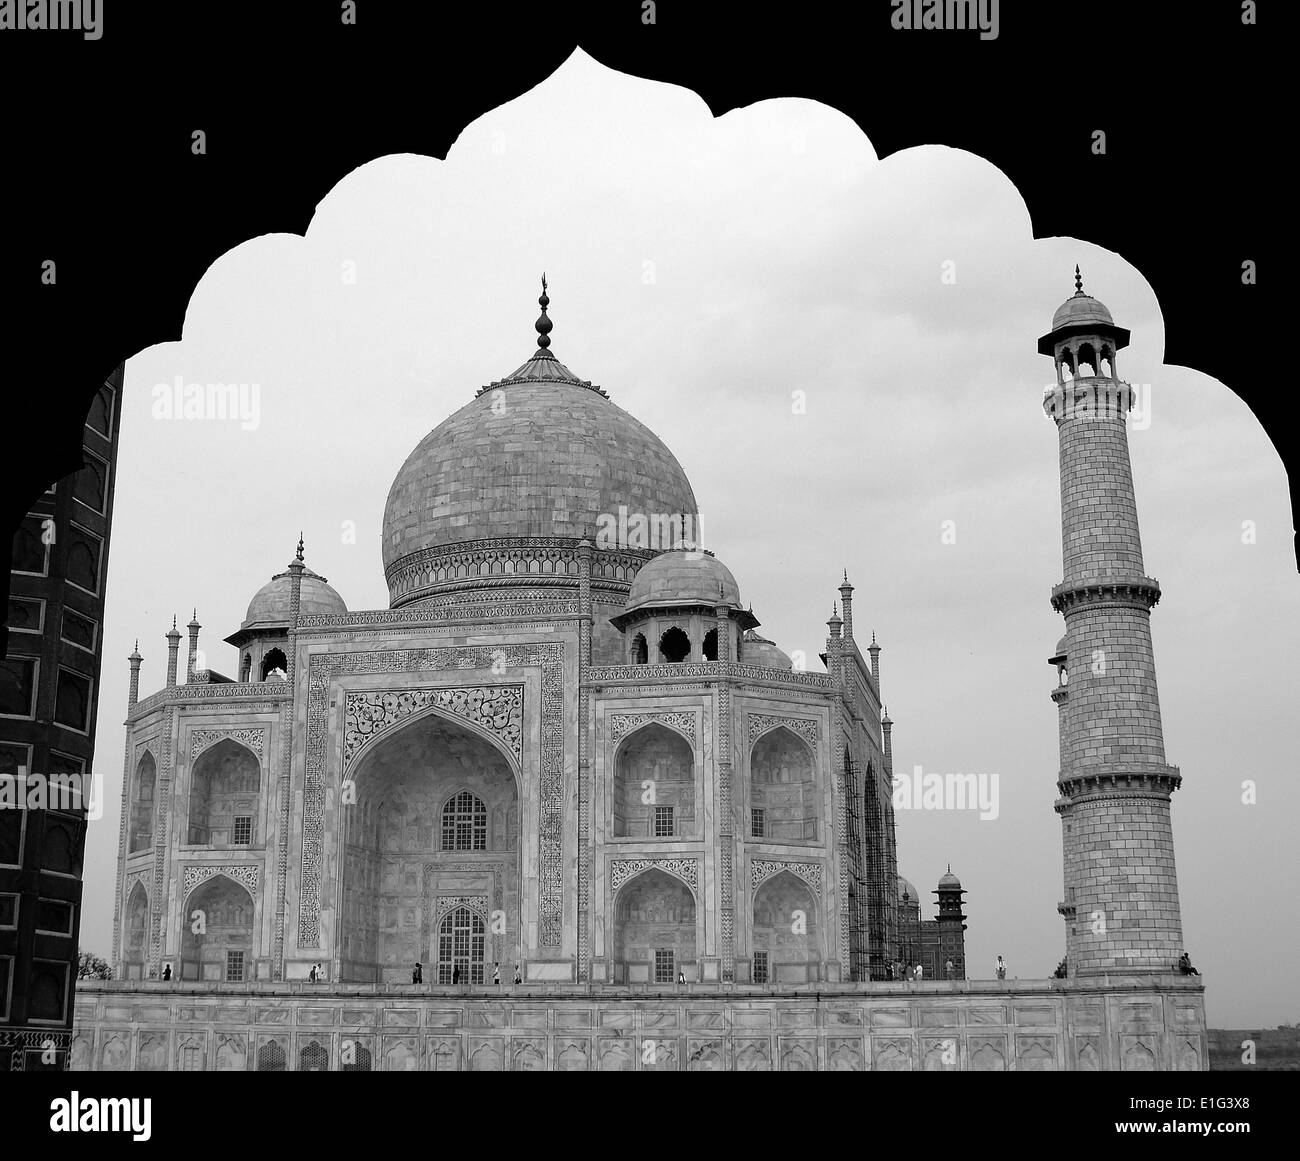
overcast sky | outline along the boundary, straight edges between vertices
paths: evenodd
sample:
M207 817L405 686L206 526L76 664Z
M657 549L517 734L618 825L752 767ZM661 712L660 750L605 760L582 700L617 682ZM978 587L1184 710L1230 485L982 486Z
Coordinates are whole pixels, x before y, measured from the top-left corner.
M255 237L217 260L192 293L183 334L127 362L96 760L109 803L88 837L82 946L108 954L111 938L128 668L125 658L140 637L143 697L164 682L166 629L197 606L210 666L235 675L236 652L220 640L239 626L251 595L290 559L301 527L308 561L355 609L388 607L379 544L388 485L420 437L534 349L539 272L549 274L554 354L654 430L680 459L699 500L706 544L731 568L769 638L816 658L844 568L855 585L858 636L877 632L897 770L997 775L1000 814L898 812L899 871L928 894L949 862L968 890L968 972L988 977L999 953L1014 977L1047 977L1064 952L1055 706L1048 657L1064 629L1048 598L1061 573L1057 436L1040 403L1053 368L1035 349L1081 264L1086 285L1134 335L1118 366L1124 379L1151 385L1152 424L1129 433L1147 570L1165 591L1152 621L1168 758L1183 769L1173 817L1186 946L1205 976L1210 1025L1239 1027L1300 1020L1296 722L1300 597L1284 468L1264 431L1233 392L1196 371L1163 365L1163 316L1146 279L1120 256L1073 238L1034 239L1022 197L999 169L973 155L936 145L880 159L851 119L814 101L769 100L715 118L692 91L610 71L579 51L544 84L469 125L446 157L379 157L321 194L308 234ZM182 380L260 385L260 423L154 419L152 389ZM1257 781L1257 805L1241 803L1245 778ZM1232 343L1206 319L1207 338Z

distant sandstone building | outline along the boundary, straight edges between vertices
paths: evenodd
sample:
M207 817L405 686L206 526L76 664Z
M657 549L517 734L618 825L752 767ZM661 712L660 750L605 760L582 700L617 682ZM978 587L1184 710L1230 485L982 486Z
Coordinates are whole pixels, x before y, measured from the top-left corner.
M923 918L920 893L909 881L900 877L898 881L898 908L897 912L899 963L903 968L922 966L922 980L966 979L965 936L965 917L962 896L966 893L950 866L939 881L934 893L937 897L937 915L932 918Z

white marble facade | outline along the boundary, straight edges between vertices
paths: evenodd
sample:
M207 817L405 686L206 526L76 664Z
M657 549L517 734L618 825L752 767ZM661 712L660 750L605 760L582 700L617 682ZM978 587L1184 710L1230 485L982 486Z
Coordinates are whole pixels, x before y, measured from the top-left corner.
M515 374L488 387L418 444L391 487L383 542L391 608L357 612L298 556L252 597L244 624L226 639L237 651L236 680L194 668L200 624L191 622L189 672L177 679L180 632L169 633L169 684L137 701L139 657L133 653L114 960L119 977L278 981L305 978L317 964L332 981L407 983L418 960L428 981L457 970L469 982L492 978L600 982L866 979L891 957L895 868L887 751L874 642L869 663L853 637L851 585L841 584L822 665L802 666L753 631L759 623L725 565L681 536L674 545L646 542L645 528L696 526L696 501L680 466L655 435L557 362L544 342ZM630 530L614 544L600 535L614 513Z

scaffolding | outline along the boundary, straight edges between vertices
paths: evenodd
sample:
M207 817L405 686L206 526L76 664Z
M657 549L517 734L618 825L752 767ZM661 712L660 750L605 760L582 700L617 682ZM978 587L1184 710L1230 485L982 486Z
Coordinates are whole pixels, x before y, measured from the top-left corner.
M886 808L881 804L877 773L874 762L868 761L862 796L865 808L866 834L865 853L866 857L865 880L867 900L867 928L866 932L869 978L873 980L889 979L889 967L896 953L896 909L897 885L892 803Z
M848 750L845 752L844 786L849 854L849 882L848 891L850 962L850 979L857 981L872 978L870 974L867 915L867 893L863 870L863 839L861 813L859 808L862 792L857 769Z

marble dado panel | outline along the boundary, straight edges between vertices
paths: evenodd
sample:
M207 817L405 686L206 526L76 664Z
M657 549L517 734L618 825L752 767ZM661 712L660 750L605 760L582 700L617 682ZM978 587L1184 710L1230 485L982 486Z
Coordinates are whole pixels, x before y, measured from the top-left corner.
M1113 1034L1074 1026L1069 993L943 989L921 992L898 988L872 994L847 986L779 997L754 989L707 994L696 987L659 999L634 990L539 996L489 986L466 996L438 988L284 985L242 989L215 985L171 995L165 985L89 984L78 989L71 1057L73 1070L194 1069L257 1071L259 1059L279 1072L364 1067L377 1071L642 1071L679 1070L878 1071L1203 1070L1209 1065L1205 1020L1163 1022L1164 1008L1202 1011L1198 998L1152 993L1090 996L1090 1003L1118 1014L1125 1005L1149 1005L1152 1023L1138 1035L1113 1023ZM1031 1030L1019 1017L1028 1009L1037 1015Z

